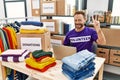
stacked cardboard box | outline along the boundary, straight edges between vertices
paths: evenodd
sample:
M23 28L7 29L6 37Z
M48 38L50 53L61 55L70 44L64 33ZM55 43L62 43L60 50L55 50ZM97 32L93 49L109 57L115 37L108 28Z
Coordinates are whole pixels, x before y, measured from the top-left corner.
M18 50L19 49L27 49L31 51L38 50L44 49L42 50L47 51L49 51L51 47L50 46L50 32L47 32L43 34L17 34Z
M65 0L41 0L40 6L41 8L41 15L65 15Z
M49 33L55 34L59 34L58 21L59 20L51 19L42 19L41 22L43 22L44 26L51 32Z

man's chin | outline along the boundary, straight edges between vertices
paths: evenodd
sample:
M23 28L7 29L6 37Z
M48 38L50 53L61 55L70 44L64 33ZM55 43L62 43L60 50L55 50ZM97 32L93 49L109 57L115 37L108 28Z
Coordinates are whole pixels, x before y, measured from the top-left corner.
M79 29L83 28L83 26L79 26L78 28L78 26L75 28Z
M78 26L80 27L76 27L75 30L78 32L82 30L84 26Z

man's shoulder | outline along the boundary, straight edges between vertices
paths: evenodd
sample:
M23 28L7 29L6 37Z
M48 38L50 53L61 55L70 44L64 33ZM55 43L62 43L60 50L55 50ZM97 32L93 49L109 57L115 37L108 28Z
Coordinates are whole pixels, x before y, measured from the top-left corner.
M72 33L75 32L75 29L73 29L68 32L68 33Z
M91 27L86 27L86 30L93 31L95 31L95 29Z

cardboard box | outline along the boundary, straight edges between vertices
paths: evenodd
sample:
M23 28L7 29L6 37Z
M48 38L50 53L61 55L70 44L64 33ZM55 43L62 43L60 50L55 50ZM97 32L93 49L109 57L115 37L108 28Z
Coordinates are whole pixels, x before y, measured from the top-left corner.
M40 21L44 23L42 24L51 32L49 33L55 34L59 34L58 21L57 20L49 19L43 19Z
M120 33L120 29L114 29L102 28L102 30L105 36L106 40L106 45L111 46L113 46L120 47L120 39L119 35Z
M56 11L57 15L65 15L65 0L55 0L57 1L56 6L56 7L57 13Z
M41 0L41 5L40 3L41 9L41 15L56 15L56 0L42 0L44 1Z
M98 21L103 22L105 22L105 18L104 15L99 15L98 17Z
M19 49L27 49L31 51L37 50L41 50L42 49L46 51L49 51L50 49L50 32L47 32L43 34L17 34L18 50Z
M98 57L102 57L106 59L105 62L105 63L109 63L109 49L103 48L98 48L97 51L97 55Z
M110 63L111 65L120 66L120 50L111 49L110 52Z
M32 16L40 16L40 9L32 9Z
M112 17L111 16L112 12L110 11L106 12L105 13L105 22L108 23L112 23Z
M40 7L39 2L40 4L39 0L31 0L31 4L32 16L40 16Z
M62 45L65 37L66 36L54 35L52 36L51 37L51 44L57 44Z
M41 2L40 6L41 4L41 9L42 13L40 14L45 15L65 15L65 0L40 0ZM45 3L49 3L47 4L52 3L54 2L55 6L54 4L55 8L54 9L56 10L55 13L50 14L52 13L49 14L47 13L48 14L44 13L43 12L43 4Z

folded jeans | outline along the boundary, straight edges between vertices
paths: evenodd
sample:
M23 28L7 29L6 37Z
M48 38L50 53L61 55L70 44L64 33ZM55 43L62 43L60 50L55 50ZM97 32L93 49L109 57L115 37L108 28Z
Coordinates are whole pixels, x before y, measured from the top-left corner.
M70 56L64 57L62 60L62 62L72 67L73 69L78 70L79 70L84 66L90 62L88 61L94 60L96 55L94 53L84 50L82 51L77 53Z
M84 73L78 76L74 77L73 78L72 74L68 73L70 72L62 71L65 76L70 80L83 80L89 77L93 76L94 72L94 70L91 70L87 71Z
M77 71L72 68L66 64L63 63L62 65L62 69L70 72L75 75L79 74L83 72L92 68L94 68L95 64L94 62L90 62L87 66L84 67L79 70L77 70Z

